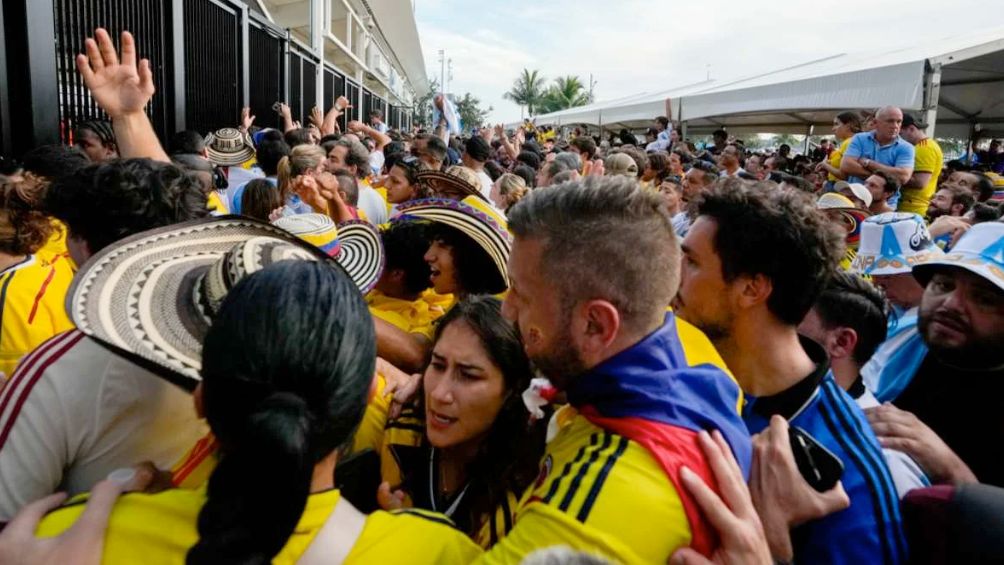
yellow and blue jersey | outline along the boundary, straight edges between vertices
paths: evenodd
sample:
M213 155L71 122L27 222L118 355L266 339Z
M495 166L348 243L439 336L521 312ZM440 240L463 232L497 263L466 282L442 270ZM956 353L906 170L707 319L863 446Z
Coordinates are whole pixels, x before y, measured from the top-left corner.
M665 562L678 547L689 546L709 556L718 544L715 535L689 494L679 487L679 471L685 465L713 485L713 474L696 440L699 430L721 430L744 471L748 473L751 456L751 441L738 412L743 397L711 343L698 329L668 313L662 326L643 340L576 378L566 392L570 405L555 413L558 431L546 446L537 481L522 497L513 530L484 556L485 562L511 563L540 548L558 544L600 554L624 563Z
M197 521L199 512L207 500L204 489L173 489L152 495L130 494L121 497L112 510L105 538L103 563L184 564L188 550L198 541ZM366 516L364 528L344 563L379 563L470 563L480 554L480 549L465 536L451 527L449 521L439 515L416 512L388 512L378 511ZM285 545L273 559L273 563L294 565L306 550L328 518L341 497L337 489L310 495L299 522ZM61 509L49 514L39 525L36 534L42 538L60 535L77 520L84 509L85 495Z
M69 259L61 255L54 255L50 260L33 255L0 273L0 371L10 376L21 357L53 336L73 328L65 309L65 297L74 274Z

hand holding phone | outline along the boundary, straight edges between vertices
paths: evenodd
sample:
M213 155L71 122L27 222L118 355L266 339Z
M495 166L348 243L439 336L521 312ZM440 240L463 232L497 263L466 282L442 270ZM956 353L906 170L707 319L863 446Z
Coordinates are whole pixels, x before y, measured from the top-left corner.
M843 471L843 465L839 458L816 440L804 430L796 426L789 426L789 438L794 458L800 474L812 488L818 492L826 492L833 488L841 478Z

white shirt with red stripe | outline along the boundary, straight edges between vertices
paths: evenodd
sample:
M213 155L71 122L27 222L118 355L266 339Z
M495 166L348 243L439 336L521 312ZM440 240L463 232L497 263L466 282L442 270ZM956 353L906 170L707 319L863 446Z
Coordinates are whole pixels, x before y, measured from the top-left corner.
M150 460L159 468L168 468L208 431L205 422L197 417L190 393L121 356L74 330L54 337L26 356L0 392L0 522L7 521L25 504L62 489L72 495L87 491L114 470Z

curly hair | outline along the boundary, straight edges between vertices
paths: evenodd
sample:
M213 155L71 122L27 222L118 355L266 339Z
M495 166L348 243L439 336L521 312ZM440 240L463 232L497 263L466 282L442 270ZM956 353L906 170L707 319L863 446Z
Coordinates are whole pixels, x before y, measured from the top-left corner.
M48 191L44 203L44 211L68 225L70 235L83 239L93 254L120 239L147 230L208 216L206 195L198 178L174 165L143 159L127 159L92 165L81 170L76 174L56 180Z
M844 234L817 209L810 195L797 191L778 190L765 183L749 186L738 178L722 179L698 196L696 203L697 214L714 220L717 228L714 240L715 249L721 260L723 278L730 282L743 275L763 275L771 280L772 291L766 302L770 312L784 323L796 325L802 320L834 273L844 252Z
M25 173L19 176L6 178L0 177L0 249L0 253L17 256L33 254L47 242L55 229L49 217L37 208L46 183L40 178L31 173Z

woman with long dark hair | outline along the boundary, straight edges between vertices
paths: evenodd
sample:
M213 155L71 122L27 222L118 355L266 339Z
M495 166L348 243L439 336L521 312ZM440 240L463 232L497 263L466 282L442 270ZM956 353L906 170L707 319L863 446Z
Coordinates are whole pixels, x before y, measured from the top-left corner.
M296 563L327 520L350 508L335 487L334 471L341 447L347 444L363 413L373 373L375 352L373 328L359 291L344 271L327 264L308 261L283 261L242 279L226 296L204 341L201 383L194 394L220 446L219 459L205 490L173 489L155 495L135 494L125 496L114 506L105 540L104 562L271 563ZM343 557L345 563L417 563L468 562L477 555L477 547L446 525L407 514L377 512L364 517L353 509L346 512L364 522ZM80 515L81 506L71 506L49 515L38 529L42 537L59 533Z
M531 422L521 394L529 385L532 372L516 330L501 314L501 301L491 296L472 296L460 301L441 319L436 331L430 361L423 375L422 390L415 403L387 423L381 449L383 484L378 498L385 507L404 505L444 513L463 531L487 549L507 533L513 522L518 498L536 477L544 443L544 421Z

